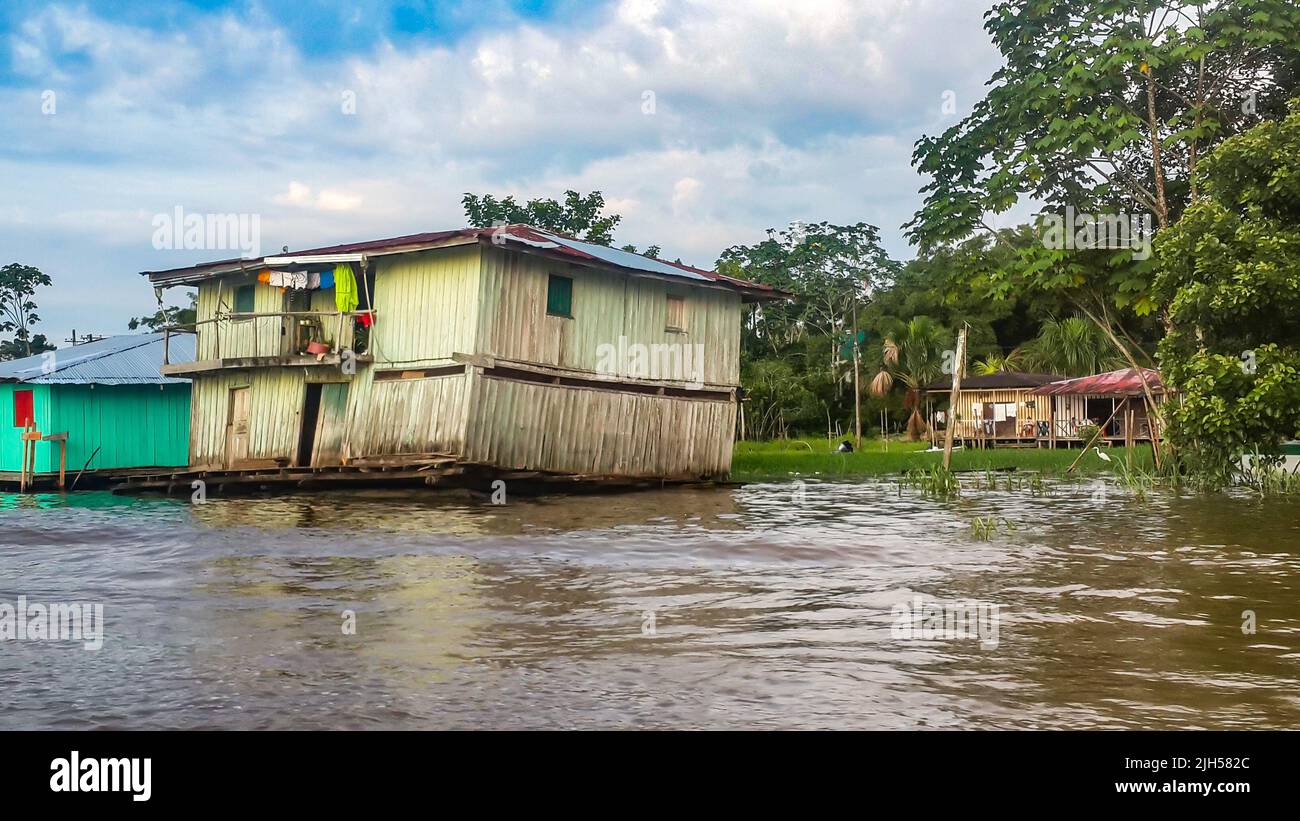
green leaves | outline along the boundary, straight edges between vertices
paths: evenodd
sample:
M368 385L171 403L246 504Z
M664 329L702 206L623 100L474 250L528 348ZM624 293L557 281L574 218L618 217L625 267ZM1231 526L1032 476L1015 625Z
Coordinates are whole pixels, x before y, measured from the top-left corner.
M476 227L488 227L498 224L522 223L568 235L600 245L610 245L613 240L613 231L621 220L621 215L603 215L605 204L602 192L594 191L584 197L573 190L567 190L563 202L547 198L535 198L521 205L511 196L499 199L490 194L480 195L464 194L462 204L470 225Z
M1290 115L1280 123L1267 122L1223 142L1201 165L1200 178L1206 196L1188 208L1179 222L1162 234L1157 244L1155 289L1169 304L1170 332L1160 345L1159 356L1166 379L1180 391L1181 401L1172 417L1171 438L1212 470L1226 471L1243 450L1273 451L1281 440L1300 435L1300 101L1295 100Z
M35 267L12 262L0 269L0 332L15 334L13 340L3 348L6 358L18 356L28 356L36 352L30 330L39 320L36 303L33 297L37 288L50 286L52 282L50 277Z

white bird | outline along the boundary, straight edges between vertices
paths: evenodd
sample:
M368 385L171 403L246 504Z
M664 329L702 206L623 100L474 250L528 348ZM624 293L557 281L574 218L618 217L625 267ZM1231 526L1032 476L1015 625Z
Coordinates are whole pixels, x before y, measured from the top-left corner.
M1094 450L1098 456L1104 461L1108 462L1112 461L1110 456L1108 454L1101 452L1098 446L1094 446Z

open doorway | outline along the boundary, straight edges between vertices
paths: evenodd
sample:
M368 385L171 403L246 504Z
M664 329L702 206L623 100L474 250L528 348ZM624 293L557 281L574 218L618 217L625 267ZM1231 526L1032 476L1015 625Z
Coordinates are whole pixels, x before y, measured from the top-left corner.
M310 383L305 386L304 406L301 416L301 423L296 465L302 467L311 467L316 434L320 412L322 385L318 383Z
M1100 426L1105 425L1107 429L1103 429L1102 436L1111 436L1111 425L1106 425L1115 410L1115 400L1110 397L1087 397L1085 401L1085 413L1089 420Z

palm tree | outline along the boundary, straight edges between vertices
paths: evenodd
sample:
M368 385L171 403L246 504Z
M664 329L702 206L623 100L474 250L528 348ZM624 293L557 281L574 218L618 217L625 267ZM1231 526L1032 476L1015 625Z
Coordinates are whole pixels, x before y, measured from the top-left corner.
M869 388L873 395L882 396L891 391L896 382L905 388L904 408L911 411L907 426L909 438L915 441L927 432L928 426L920 412L921 398L926 385L939 378L943 374L944 352L947 348L949 337L947 331L928 317L919 316L906 323L900 324L885 336L882 352L882 368L871 381Z
M1096 324L1080 317L1068 317L1064 319L1049 318L1043 325L1038 336L1023 346L1025 363L1035 370L1066 376L1081 376L1094 374L1122 367L1124 360L1114 345Z
M973 363L971 367L972 372L977 375L991 375L999 373L1017 372L1021 370L1023 355L1019 347L1006 354L992 353Z

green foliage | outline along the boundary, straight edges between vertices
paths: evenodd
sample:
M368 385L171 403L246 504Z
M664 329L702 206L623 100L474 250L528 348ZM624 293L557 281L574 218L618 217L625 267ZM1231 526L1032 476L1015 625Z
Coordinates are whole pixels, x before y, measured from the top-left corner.
M1121 339L1136 358L1160 331L1152 322L1162 305L1153 290L1154 262L1128 249L1077 249L1046 247L1043 224L995 232L988 224L988 214L1000 214L1029 198L1043 204L1045 213L1060 214L1067 207L1091 214L1153 215L1158 231L1174 221L1197 192L1197 165L1206 152L1235 133L1280 114L1296 86L1300 55L1300 6L1290 0L1110 0L1085 4L1064 0L1003 0L985 15L985 28L1005 60L968 116L939 136L924 136L915 144L914 165L929 178L922 207L906 227L910 238L924 249L961 242L981 228L1014 253L1007 264L983 271L971 284L995 300L1032 293L1057 296Z
M1256 123L1286 99L1284 81L1291 76L1300 37L1300 7L1288 0L1110 0L1082 4L1071 0L1004 0L985 14L985 28L1006 62L989 81L990 90L965 119L938 137L922 137L913 156L918 169L931 176L923 208L909 224L912 236L922 243L961 239L983 223L985 213L1002 213L1026 195L1057 209L1070 205L1089 212L1113 208L1154 213L1162 227L1176 212L1177 192L1167 190L1166 182L1186 193L1198 155L1226 136ZM1242 103L1253 92L1253 107Z
M910 410L907 427L909 436L915 439L927 432L928 426L921 413L922 396L928 385L942 377L946 367L952 368L952 334L928 317L918 316L905 323L898 323L886 328L880 364L881 369L871 383L871 392L880 397L898 385L904 389L904 409Z
M1097 436L1100 430L1099 425L1088 423L1078 425L1077 434L1079 438L1086 446L1092 443Z
M1195 468L1226 482L1242 452L1254 449L1274 454L1283 439L1300 437L1300 98L1282 123L1267 122L1228 140L1205 159L1199 172L1204 193L1158 241L1156 290L1169 304L1170 329L1159 349L1163 375L1180 393L1170 416L1170 438Z
M796 224L785 230L770 229L765 240L750 246L732 246L723 252L716 267L723 274L772 285L794 294L794 299L752 306L742 325L742 381L747 391L747 435L774 436L838 429L852 430L853 396L852 388L854 327L867 328L864 317L872 292L891 282L899 266L881 249L878 228L864 223L843 226L822 222L809 225ZM864 404L863 417L867 426L888 400Z
M50 277L34 267L12 262L0 269L0 332L13 334L13 340L4 350L11 355L5 358L18 358L11 354L19 352L20 358L40 352L32 343L31 329L39 320L34 294L37 288L50 286L52 282Z
M838 440L811 438L768 441L740 441L735 444L731 476L738 481L779 481L797 477L833 480L857 480L900 475L909 471L926 471L941 465L942 453L926 451L927 443L914 443L897 440L864 439L862 449L846 454L832 452ZM1042 476L1063 476L1080 451L1071 449L994 448L990 449L954 449L952 456L952 471L960 476L985 472L987 482L980 486L977 474L973 486L977 489L1025 490L1033 494L1043 493ZM1120 460L1127 460L1125 448L1113 448L1108 451L1115 459L1109 463L1096 459L1084 459L1070 477L1113 475ZM1144 445L1133 449L1133 465L1145 468L1152 463L1151 447Z
M128 329L133 331L143 327L150 331L157 332L169 327L178 327L194 329L197 317L197 292L192 292L189 296L189 306L184 308L171 306L164 306L151 315L130 318L127 324Z
M1028 369L1035 372L1055 374L1068 377L1089 375L1116 369L1123 365L1123 360L1117 349L1096 323L1079 317L1069 317L1059 320L1053 317L1045 320L1038 336L1022 347L1023 359Z
M942 498L952 498L961 494L961 484L955 473L940 466L932 466L927 468L905 471L899 482L900 490L904 487L910 487L919 490L926 495Z
M599 190L584 196L570 189L565 194L563 202L548 198L535 198L520 205L512 195L499 199L491 194L477 195L465 193L461 201L470 226L477 227L521 223L567 235L600 245L611 245L614 230L621 221L621 216L614 214L604 215L605 199Z
M1018 529L1013 521L1004 517L977 517L972 518L971 527L971 533L973 538L978 541L988 541L1001 532L1009 534L1014 532Z
M44 334L34 334L27 340L8 340L0 341L0 361L18 359L57 349L54 345L49 342Z

